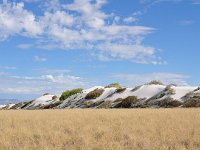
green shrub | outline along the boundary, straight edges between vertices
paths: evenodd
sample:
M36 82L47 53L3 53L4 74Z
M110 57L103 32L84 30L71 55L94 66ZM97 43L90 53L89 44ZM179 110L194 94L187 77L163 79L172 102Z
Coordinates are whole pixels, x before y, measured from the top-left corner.
M132 105L133 104L137 102L137 97L135 96L128 96L127 98L123 99L123 100L121 104L122 108L130 108Z
M168 103L169 108L170 107L178 107L183 104L179 101L175 100Z
M160 101L158 105L161 107L167 108L178 107L182 105L182 102L181 102L177 100L175 100L169 97L166 98Z
M121 85L118 83L113 83L111 84L106 86L105 88L110 88L114 87L117 88L121 88Z
M200 95L194 95L193 98L198 99L200 99Z
M183 105L183 107L200 107L200 99L191 98L191 99L186 100Z
M125 88L118 88L116 91L116 93L121 93L125 91L127 89Z
M83 101L84 108L89 108L94 106L94 102L90 101L85 101L84 103Z
M102 103L98 106L97 107L97 108L101 108L105 109L112 108L112 102L110 101L106 101Z
M138 99L137 98L136 96L128 96L128 97L124 99L120 98L117 99L113 102L115 103L114 108L131 108L132 105L136 103Z
M172 87L172 85L170 85L166 86L166 88L164 90L165 93L170 95L174 95L175 93L175 91Z
M52 98L52 100L56 100L58 98L55 94Z
M89 100L90 99L95 99L101 95L103 95L101 94L105 91L102 89L98 89L98 88L90 92L86 95L85 99Z
M65 100L69 97L75 94L81 93L83 90L84 89L78 88L76 89L68 90L62 93L61 97L60 98L61 101Z
M160 81L158 80L154 80L150 82L149 81L148 85L165 85Z

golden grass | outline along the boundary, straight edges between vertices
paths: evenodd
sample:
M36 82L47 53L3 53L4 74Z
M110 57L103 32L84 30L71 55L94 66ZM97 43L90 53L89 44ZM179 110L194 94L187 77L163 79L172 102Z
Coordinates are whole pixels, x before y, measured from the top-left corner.
M117 150L139 150L137 149L146 150L183 150L187 149L192 150L200 150L200 109L125 109L113 110L115 109L105 110L75 109L73 110L40 110L26 111L20 110L0 111L0 150L54 150L52 149L61 150Z

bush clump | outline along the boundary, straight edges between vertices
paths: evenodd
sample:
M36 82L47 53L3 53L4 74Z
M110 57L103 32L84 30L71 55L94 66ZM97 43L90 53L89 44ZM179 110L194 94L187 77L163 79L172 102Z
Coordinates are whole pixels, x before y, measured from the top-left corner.
M82 108L89 108L94 106L94 102L90 101L85 101L83 104L84 107Z
M102 103L98 106L97 107L97 108L101 108L105 109L112 108L112 102L110 101L106 101Z
M189 99L184 102L183 107L200 107L200 99L198 98L192 98L190 99Z
M52 98L52 100L56 100L58 98L55 94Z
M158 80L154 80L150 82L149 81L148 85L165 85L160 81Z
M95 99L101 95L103 95L101 94L105 91L102 89L98 89L98 88L90 92L86 95L85 99L89 100L90 99Z
M121 88L121 85L118 83L113 83L111 84L106 86L105 88L113 88L111 87L117 88Z
M178 107L182 105L182 102L181 102L177 100L173 100L172 98L168 97L160 101L158 105L161 107L165 108L169 108Z
M166 86L166 88L164 90L165 95L174 95L176 93L174 89L173 89L171 85L170 85Z
M125 88L118 88L116 91L116 93L121 93L125 91L127 89Z
M114 108L131 108L133 104L135 104L137 101L138 100L136 96L128 96L128 97L124 99L120 98L117 99L113 102L115 103Z
M60 98L61 101L65 100L69 97L75 94L81 93L83 90L84 89L78 88L76 89L68 90L62 93L61 97Z
M122 108L130 108L132 105L133 104L137 102L137 97L135 96L128 96L127 98L123 99L122 104L121 102Z

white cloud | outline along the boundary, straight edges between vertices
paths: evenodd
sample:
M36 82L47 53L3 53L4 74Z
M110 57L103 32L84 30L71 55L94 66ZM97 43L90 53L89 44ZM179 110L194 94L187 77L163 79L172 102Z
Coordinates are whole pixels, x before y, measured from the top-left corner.
M32 95L36 94L40 95L47 92L54 94L59 94L65 90L77 87L84 87L87 82L83 79L79 77L66 75L67 76L61 75L44 75L42 76L35 77L11 76L4 76L0 78L0 93L3 94L22 94L20 95L27 94Z
M185 26L191 25L195 23L194 22L193 20L183 20L179 22L180 25Z
M192 0L192 4L196 4L199 5L200 4L200 0Z
M98 55L104 57L110 57L110 59L127 59L139 63L141 58L147 63L151 63L153 61L157 61L156 50L153 46L144 46L143 42L146 36L154 31L154 28L144 26L124 25L119 23L119 20L121 19L128 23L134 21L136 13L127 18L119 18L118 16L112 13L108 14L102 10L102 6L106 4L108 0L75 0L71 3L61 3L57 0L53 0L47 4L45 3L44 13L40 15L36 15L32 12L25 9L24 3L8 3L6 6L0 5L0 39L3 40L11 36L18 35L34 38L36 41L34 45L38 48L51 49L59 48L67 50L78 49L89 50L96 53ZM30 45L22 44L17 47L24 48L29 48Z
M47 61L47 58L39 56L35 56L34 55L33 60L39 62L43 62Z
M130 16L125 18L124 17L124 22L128 23L132 23L138 20L132 16Z
M18 68L11 66L10 66L0 66L0 69L7 70L14 70Z
M38 2L42 0L22 0L25 2L29 3Z
M17 45L17 47L23 49L27 49L33 47L33 45L31 44L21 44Z
M39 35L42 34L43 30L42 31L42 26L37 22L36 21L35 15L34 15L30 12L24 9L24 3L6 3L8 4L0 5L0 39L5 39L9 37L10 36L17 34L22 34L25 36L27 36L34 37Z
M186 2L194 4L200 4L200 0L186 0L188 1L184 0L140 0L140 3L145 4L155 4L163 2L171 2L175 3L182 2Z
M34 69L34 71L37 71L44 74L54 74L52 75L57 74L62 74L69 73L72 71L68 69L53 69L45 68L41 68L39 69Z
M191 77L186 75L173 73L163 72L157 73L141 74L119 74L112 76L115 78L123 81L125 85L133 86L135 85L147 83L153 80L159 80L164 83L166 84L170 84L173 83L179 85L188 85L187 81L186 80Z
M147 57L148 57L152 56L154 52L154 48L150 47L143 47L145 46L135 44L135 45L118 44L109 43L105 43L103 44L98 46L98 48L102 51L110 52L112 58L128 59L127 60L134 58L135 58L135 61L141 60ZM134 50L134 54L133 52Z

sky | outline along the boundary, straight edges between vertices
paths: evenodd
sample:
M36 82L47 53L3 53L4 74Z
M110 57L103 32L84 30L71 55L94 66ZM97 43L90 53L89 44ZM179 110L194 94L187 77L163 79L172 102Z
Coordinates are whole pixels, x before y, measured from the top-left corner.
M183 86L199 86L200 82L200 72L198 68L200 64L199 58L200 54L200 0L2 0L0 3L0 99L12 99L27 100L35 98L45 93L59 94L68 89L77 88L88 88L97 85L105 85L115 82L119 82L123 85L133 87L137 85L146 83L152 80L159 80L167 84L173 83Z

